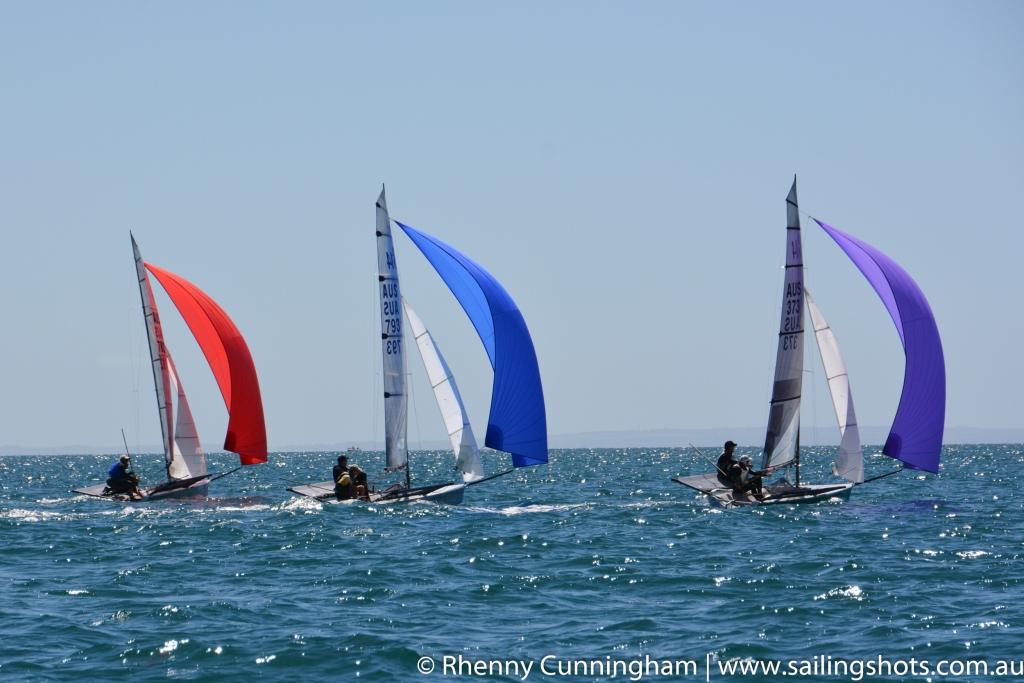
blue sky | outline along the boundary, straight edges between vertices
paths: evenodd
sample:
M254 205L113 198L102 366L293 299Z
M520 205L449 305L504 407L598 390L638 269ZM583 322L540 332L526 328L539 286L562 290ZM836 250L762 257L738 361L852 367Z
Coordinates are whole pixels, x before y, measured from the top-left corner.
M1022 234L1018 197L1024 184L1024 8L1017 2L787 3L454 3L6 3L0 4L0 228L4 237L0 265L0 443L39 446L116 443L123 425L131 443L156 444L159 438L127 231L134 230L146 259L189 278L221 302L247 337L261 378L271 446L382 438L373 202L386 182L392 215L457 246L497 275L520 305L534 336L544 381L550 433L669 427L753 426L765 423L781 286L786 194L795 172L802 209L887 251L918 280L936 312L948 362L947 425L1021 426ZM840 338L862 424L888 424L898 401L903 363L897 333L867 283L817 226L805 225L807 283ZM482 435L491 377L484 351L450 295L409 241L397 236L404 289L443 349ZM163 297L169 340L205 443L220 441L227 420L212 378L187 330ZM417 384L410 439L444 438L418 359L409 362ZM823 380L816 358L805 422L830 423Z

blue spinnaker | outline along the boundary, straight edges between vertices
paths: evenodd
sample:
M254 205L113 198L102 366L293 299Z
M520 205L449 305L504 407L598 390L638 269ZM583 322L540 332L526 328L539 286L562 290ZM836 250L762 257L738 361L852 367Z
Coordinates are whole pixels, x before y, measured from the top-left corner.
M898 264L876 248L819 220L814 219L837 243L861 271L882 300L895 324L904 347L906 359L903 389L896 415L882 453L899 460L911 468L937 472L940 459L945 412L945 373L943 349L934 317L925 296L910 275Z
M473 324L486 350L494 372L489 420L485 441L486 446L511 453L514 467L543 464L548 461L546 418L542 386L535 350L524 318L513 300L501 284L482 267L446 243L400 222L395 221L423 253L455 296Z

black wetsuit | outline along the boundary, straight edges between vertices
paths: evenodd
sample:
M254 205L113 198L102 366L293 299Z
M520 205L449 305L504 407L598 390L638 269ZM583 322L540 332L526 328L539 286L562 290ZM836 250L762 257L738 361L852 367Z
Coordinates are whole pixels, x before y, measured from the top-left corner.
M718 459L716 466L716 473L720 482L727 486L731 487L735 485L735 474L733 470L738 464L733 458L731 454L723 452Z

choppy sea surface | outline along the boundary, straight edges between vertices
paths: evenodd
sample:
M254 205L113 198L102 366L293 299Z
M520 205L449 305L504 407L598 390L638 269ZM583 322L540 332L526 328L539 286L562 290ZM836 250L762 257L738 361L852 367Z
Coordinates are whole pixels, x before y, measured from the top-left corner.
M536 663L526 680L630 680L631 674L546 676L536 668L546 654L561 660L693 659L701 664L698 676L650 676L641 680L705 680L704 663L742 659L866 658L1024 660L1024 498L1021 494L1024 445L946 446L939 476L909 471L857 488L850 500L726 511L708 505L698 494L670 481L670 476L708 471L707 461L687 449L553 450L550 465L523 470L467 490L464 505L327 505L289 495L286 485L329 478L334 453L272 454L268 465L245 468L212 484L207 498L127 505L70 494L71 486L101 482L111 456L0 456L0 679L5 680L442 680L522 680L521 670L457 678L442 671L443 657L462 655L466 661L519 660ZM414 480L424 483L452 478L450 454L413 453ZM804 480L825 480L832 450L806 450ZM135 466L149 481L161 478L162 458L136 455ZM949 677L879 676L865 680L1020 680L992 675ZM381 453L361 453L355 458L369 473L380 473ZM893 469L892 461L877 454L867 458L868 475ZM214 471L234 467L233 455L215 454L210 459ZM491 472L504 468L501 454L484 454ZM435 660L433 674L417 672L422 656ZM739 680L710 671L709 680Z

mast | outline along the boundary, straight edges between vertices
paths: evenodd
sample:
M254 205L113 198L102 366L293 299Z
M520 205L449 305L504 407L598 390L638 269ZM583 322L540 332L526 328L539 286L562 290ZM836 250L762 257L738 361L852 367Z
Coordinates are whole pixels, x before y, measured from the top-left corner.
M799 436L799 430L798 428L796 450L794 458L795 468L795 486L799 489L800 483L800 459Z
M384 188L376 202L376 233L378 264L378 284L380 297L383 380L385 415L385 439L386 471L394 471L404 468L407 489L411 486L407 446L407 411L406 364L403 341L403 316L398 273Z
M144 319L146 327L155 392L162 435L167 478L171 480L171 466L173 455L173 410L171 402L170 378L168 372L166 347L163 339L162 330L152 288L136 241L130 233Z
M786 466L799 458L799 419L803 369L803 310L804 306L802 248L796 182L796 177L787 197L786 260L776 361L769 417L766 432L762 469Z

